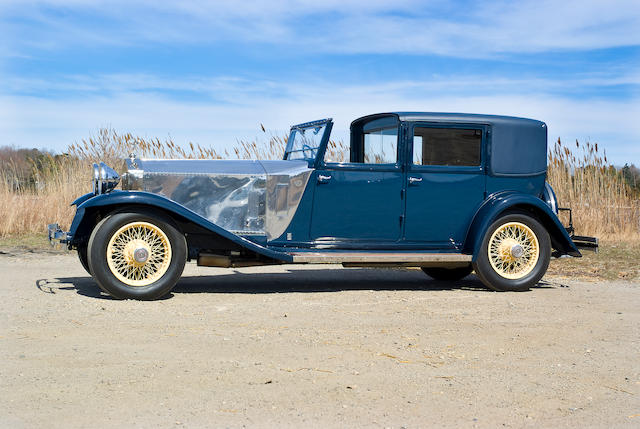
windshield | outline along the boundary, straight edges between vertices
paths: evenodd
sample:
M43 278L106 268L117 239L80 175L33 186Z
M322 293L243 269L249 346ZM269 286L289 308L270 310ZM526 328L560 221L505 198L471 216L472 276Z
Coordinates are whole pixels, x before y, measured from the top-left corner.
M315 160L319 149L327 132L331 119L316 121L298 125L291 127L291 132L288 140L284 158L286 160Z

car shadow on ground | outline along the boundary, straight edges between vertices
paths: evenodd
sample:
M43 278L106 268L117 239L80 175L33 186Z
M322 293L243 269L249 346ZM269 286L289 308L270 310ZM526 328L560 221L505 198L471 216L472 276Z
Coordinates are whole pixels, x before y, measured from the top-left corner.
M82 277L62 277L50 279L38 279L35 284L37 289L44 293L51 294L57 294L64 291L71 291L75 290L78 294L93 298L113 300L113 298L102 291L93 278L88 276Z
M490 292L473 273L460 281L440 281L432 279L418 270L377 269L356 269L288 270L284 272L268 273L252 272L248 270L239 271L230 269L227 273L216 275L183 276L170 294L161 299L169 299L175 294L216 293L267 294L276 293L305 293L334 292L362 290L391 291L438 291L471 290L481 292ZM89 276L82 277L64 277L52 279L41 279L36 282L36 287L43 292L54 294L58 291L73 290L84 296L100 299L113 299L101 290L95 281ZM542 281L535 288L554 288L555 284Z
M270 273L258 273L234 271L227 275L203 276L189 276L183 277L174 289L172 293L248 293L259 294L295 292L335 292L355 290L377 290L382 291L413 290L436 291L462 289L486 290L478 278L472 275L460 281L448 282L434 280L419 271L401 270L365 269L346 269L290 270L286 272Z

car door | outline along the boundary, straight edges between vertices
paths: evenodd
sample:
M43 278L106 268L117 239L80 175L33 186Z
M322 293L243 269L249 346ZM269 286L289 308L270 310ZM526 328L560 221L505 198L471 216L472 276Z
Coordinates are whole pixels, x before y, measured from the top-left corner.
M449 125L426 123L415 123L408 126L407 188L406 215L404 236L407 242L425 242L431 247L446 249L456 249L462 247L468 227L485 196L485 171L483 167L483 158L487 129L486 125L464 124Z
M352 136L351 161L336 163L327 161L322 163L314 174L315 186L310 231L311 239L317 242L329 242L346 244L359 242L386 243L399 241L401 234L401 217L404 208L401 193L405 178L398 159L398 120L385 118L366 124L356 138Z

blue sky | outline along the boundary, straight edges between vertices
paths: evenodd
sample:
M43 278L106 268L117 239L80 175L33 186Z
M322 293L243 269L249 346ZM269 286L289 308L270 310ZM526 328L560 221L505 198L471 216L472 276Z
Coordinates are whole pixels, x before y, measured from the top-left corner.
M620 165L630 161L640 166L640 1L438 1L256 1L84 1L78 0L0 1L0 144L63 150L71 143L91 135L102 125L148 137L171 137L178 143L196 142L222 149L232 146L237 139L265 139L260 123L275 133L285 133L291 124L333 116L335 136L346 136L350 121L364 114L398 110L443 111L501 114L530 117L548 122L550 139L593 141L606 148L609 160Z

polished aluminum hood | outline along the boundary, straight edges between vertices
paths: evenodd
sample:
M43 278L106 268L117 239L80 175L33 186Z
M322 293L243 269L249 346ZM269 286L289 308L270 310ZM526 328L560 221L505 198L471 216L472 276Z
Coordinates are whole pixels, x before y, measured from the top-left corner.
M306 161L208 160L169 160L132 158L125 160L127 172L122 179L123 190L140 190L160 194L184 206L221 227L234 233L242 235L266 235L268 240L280 237L288 226L299 204L312 170Z

